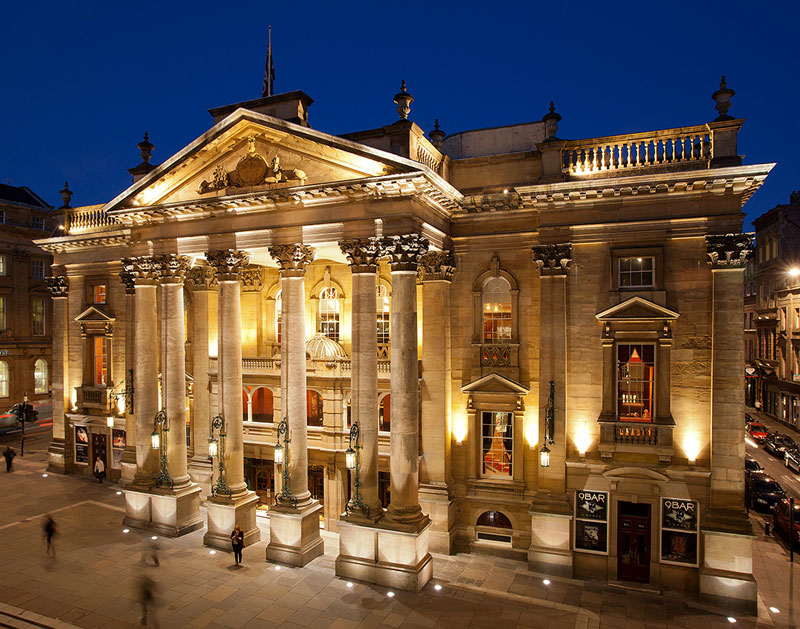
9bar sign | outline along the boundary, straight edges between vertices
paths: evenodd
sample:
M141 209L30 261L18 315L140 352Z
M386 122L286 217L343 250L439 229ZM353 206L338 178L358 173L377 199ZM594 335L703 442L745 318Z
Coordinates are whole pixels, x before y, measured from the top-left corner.
M576 502L575 517L579 519L607 521L608 517L608 493L599 491L589 491L585 490L576 492Z
M661 507L661 563L691 566L698 566L699 503L693 500L670 498L662 498Z
M576 551L598 554L608 554L608 528L609 496L608 492L584 490L578 490L575 495L575 514L574 547Z

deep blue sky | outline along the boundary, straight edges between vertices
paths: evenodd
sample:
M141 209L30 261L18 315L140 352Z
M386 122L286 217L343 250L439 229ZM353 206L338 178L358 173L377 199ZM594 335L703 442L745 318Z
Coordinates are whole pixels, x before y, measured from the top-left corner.
M131 183L126 169L140 163L136 145L146 128L156 147L152 162L159 163L211 127L207 108L260 97L268 23L273 25L277 93L301 88L316 100L309 113L313 128L336 134L388 124L397 119L393 97L404 78L415 98L410 118L429 131L436 116L446 132L541 119L551 98L563 117L558 136L573 139L704 123L717 116L711 96L724 72L736 94L730 114L747 119L738 141L746 163L778 162L764 187L745 206L750 220L779 203L786 203L791 190L800 188L800 54L798 50L800 3L795 0L662 2L508 2L350 3L234 2L16 2L3 5L0 54L4 60L0 111L0 181L29 186L55 206L61 205L58 192L67 178L74 192L73 205L106 202Z

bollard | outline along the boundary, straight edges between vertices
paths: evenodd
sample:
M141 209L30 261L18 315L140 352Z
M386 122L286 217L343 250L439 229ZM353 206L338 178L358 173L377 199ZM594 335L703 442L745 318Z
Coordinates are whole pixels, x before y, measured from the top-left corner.
M771 528L770 523L769 521L765 521L764 527L765 535L770 537L771 533Z

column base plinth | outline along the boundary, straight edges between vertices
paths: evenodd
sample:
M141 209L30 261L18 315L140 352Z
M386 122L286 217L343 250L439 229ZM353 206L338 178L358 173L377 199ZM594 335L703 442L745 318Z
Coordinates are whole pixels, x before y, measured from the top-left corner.
M194 457L188 461L188 472L192 482L201 488L201 500L206 501L211 495L211 488L213 480L213 465L211 460L206 457Z
M455 537L455 503L446 485L421 485L419 489L419 501L423 512L427 514L431 521L429 536L430 551L445 554L450 554L454 553Z
M200 502L200 487L190 486L169 492L157 490L145 491L136 490L129 486L124 490L126 506L126 515L123 521L127 526L149 530L166 537L178 537L202 528L203 520L199 510Z
M270 541L266 550L266 557L267 561L301 567L307 564L314 559L324 554L324 542L320 535L319 517L322 506L316 501L312 501L309 505L297 509L293 508L277 506L270 511Z
M231 498L210 497L205 504L207 511L208 523L207 530L202 542L207 546L224 550L231 550L231 534L237 523L244 532L244 545L249 546L260 541L261 535L256 523L256 508L258 501L258 496L253 492L248 492L242 495Z
M48 456L48 472L63 474L67 474L72 473L73 456L72 449L68 447L66 440L61 438L53 438L48 448L47 454Z
M535 497L529 513L531 517L531 545L528 551L528 567L531 571L569 578L573 576L573 555L571 545L572 513L565 496L544 494Z
M432 558L429 551L429 541L430 521L419 531L394 530L384 519L375 524L360 523L349 520L339 520L339 554L335 563L335 574L342 578L352 579L408 591L420 591L432 577Z
M134 482L137 467L135 446L131 448L126 448L122 455L120 463L120 484L126 486Z

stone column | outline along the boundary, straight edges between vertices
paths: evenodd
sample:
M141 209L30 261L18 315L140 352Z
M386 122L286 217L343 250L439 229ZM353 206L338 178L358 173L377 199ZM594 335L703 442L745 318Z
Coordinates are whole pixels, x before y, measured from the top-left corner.
M68 278L64 275L55 275L46 279L52 297L53 311L52 324L53 328L52 341L53 345L52 376L52 403L53 431L52 438L48 451L48 471L65 474L71 471L73 454L66 437L66 420L65 415L70 403L66 375L68 364L67 352L68 346Z
M423 511L431 517L430 550L450 555L453 550L455 535L455 504L452 493L451 450L451 343L450 314L450 286L455 267L455 259L451 251L428 252L422 256L423 281L422 334L422 415L421 428L422 456L420 466L420 501Z
M315 249L303 244L270 246L269 253L280 265L282 298L282 338L281 342L282 390L286 395L282 413L288 424L289 447L288 454L289 496L279 496L270 518L270 540L266 555L268 560L298 566L302 566L324 553L323 543L319 533L319 512L322 508L316 500L312 499L308 487L307 422L305 332L305 301L304 278L306 269L315 257Z
M352 420L359 428L361 445L359 466L360 498L366 506L366 511L356 508L348 515L343 517L367 518L375 521L384 514L378 491L378 415L377 334L377 280L376 276L380 255L380 248L377 239L352 239L338 244L350 263L352 277L351 398ZM354 487L351 492L351 504L354 497Z
M215 270L209 266L198 266L191 269L187 278L188 284L193 292L192 364L193 390L194 399L192 420L193 442L193 456L188 465L188 471L193 481L201 487L201 499L210 497L213 474L213 466L208 450L208 440L210 436L210 425L211 411L210 404L209 371L210 316L216 305L215 300L218 287Z
M533 260L540 274L539 399L539 443L550 450L550 467L541 467L537 456L538 488L530 509L532 520L532 537L528 555L528 563L531 570L564 576L572 576L572 554L570 542L571 509L566 491L566 438L567 366L567 284L568 272L572 259L572 244L559 244L537 245L533 247ZM547 426L547 407L550 402L550 382L554 382L553 419L551 426Z
M208 515L208 530L204 538L204 544L226 549L230 548L230 532L237 523L245 532L245 546L260 541L260 532L256 524L255 511L258 499L255 492L248 491L244 479L242 392L242 330L239 275L249 262L249 255L243 251L228 249L206 253L209 264L215 268L219 288L218 311L218 376L221 413L225 420L227 434L224 445L223 463L226 483L231 493L227 495L218 493L207 501Z
M700 572L700 592L703 599L718 603L756 610L757 586L752 574L752 529L744 507L744 477L743 473L745 448L743 425L743 385L741 374L744 363L741 321L743 309L743 276L747 257L752 249L753 236L746 234L706 236L707 251L711 265L713 293L712 315L711 418L711 459L710 504L702 522L703 562Z
M125 289L125 308L126 316L125 339L125 382L124 386L127 396L124 408L126 432L126 446L121 458L121 484L126 485L133 481L136 473L136 432L134 370L135 350L135 282L134 277L130 270L123 269L120 274L120 279Z

